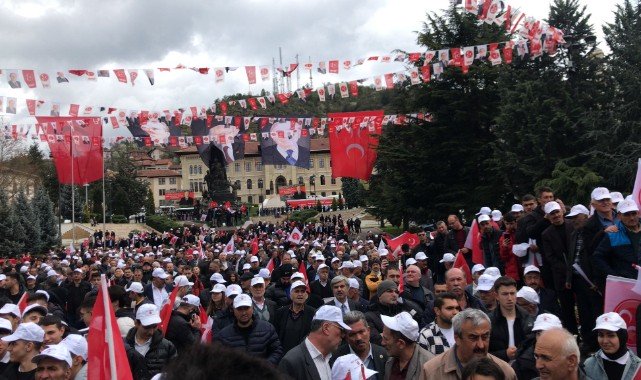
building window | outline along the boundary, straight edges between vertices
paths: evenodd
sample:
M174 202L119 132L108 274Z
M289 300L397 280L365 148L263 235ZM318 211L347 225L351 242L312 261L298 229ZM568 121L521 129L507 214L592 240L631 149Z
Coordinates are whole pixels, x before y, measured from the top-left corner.
M251 162L246 162L245 165L245 171L247 172L251 172L252 166Z
M298 179L298 185L304 185L304 180L302 176L299 176Z
M336 192L334 191L332 191L332 195L336 195Z
M258 171L262 171L263 169L263 167L262 162L258 161L255 164L255 170Z
M199 165L198 168L198 174L202 174L202 165Z
M169 179L169 184L171 185L175 185L176 183L176 178L174 177L170 178Z
M284 166L285 165L274 165L276 170L282 170Z
M311 157L310 160L309 166L310 168L314 168L314 161Z
M326 192L321 192L321 196L324 197L326 196Z
M315 176L313 175L309 177L309 182L310 186L314 185L315 181Z
M336 179L333 177L331 177L331 184L334 185L336 184Z
M247 190L252 189L252 181L251 179L247 179L246 184L246 188L249 189Z
M269 189L272 190L274 189L274 182L272 181L270 181L270 184Z
M259 196L259 203L262 203L264 201L264 197L262 196L263 195Z
M235 162L234 165L234 171L238 173L241 171L241 164L239 162Z
M264 184L263 183L263 179L258 179L258 181L257 185L258 189L262 189Z
M325 177L326 176L322 175L320 177L320 184L321 186L325 185Z
M253 198L252 196L248 196L247 198L247 202L250 204L253 204Z
M324 158L319 158L318 163L319 168L323 168L325 167L325 163Z
M291 178L288 182L289 186L293 186L291 185L293 184Z
M189 174L192 175L193 175L193 169L194 171L193 165L190 165L189 168Z
M234 183L236 189L239 191L241 190L241 184L240 180L236 180Z
M158 178L158 184L161 185L165 185L165 178Z
M159 189L158 191L160 196L164 196L166 192L166 190L164 189Z

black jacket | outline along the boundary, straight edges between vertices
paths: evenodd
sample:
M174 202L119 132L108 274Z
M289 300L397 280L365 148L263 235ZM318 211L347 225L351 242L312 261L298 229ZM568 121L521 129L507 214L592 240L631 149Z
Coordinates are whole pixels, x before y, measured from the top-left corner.
M388 355L385 349L380 346L375 344L371 344L371 349L374 368L378 373L369 379L376 380L383 380L385 377L385 365L388 359ZM332 356L330 360L330 366L332 366L337 358L352 353L348 345L349 344L342 344L338 349Z
M67 312L75 314L83 301L86 294L91 291L91 287L90 283L85 281L81 281L77 286L72 281L66 285L68 293L67 304Z
M533 211L527 214L518 220L516 236L517 243L526 243L530 238L538 241L542 232L550 225L550 222L544 218L545 214L541 206L537 206Z
M480 299L472 295L472 291L466 287L465 292L465 296L467 300L467 308L473 308L478 309L488 314L487 310ZM426 326L435 320L436 316L434 312L434 302L432 301L426 306L424 314L422 323L418 324L422 326Z
M495 310L490 314L491 326L491 333L489 347L489 352L507 362L509 362L506 352L509 344L509 335L507 321L505 317L501 314L500 306L497 306ZM516 306L516 318L514 324L514 343L517 349L520 345L530 333L534 323L534 317L518 306Z
M534 358L534 349L536 342L536 336L530 336L523 341L520 347L518 347L516 356L514 361L511 365L515 372L518 379L521 380L530 380L538 377L539 373L536 367L536 361Z
M193 345L200 342L201 334L200 330L192 327L190 323L190 316L174 310L171 315L165 338L173 343L179 355L181 353Z
M563 225L565 232L565 240L558 231L556 226L552 225L545 229L541 235L541 243L545 257L551 268L553 276L555 289L565 289L565 282L572 284L572 276L573 272L572 265L574 262L573 250L570 249L574 228L570 221L565 221Z
M288 296L285 287L283 287L281 283L278 283L273 286L268 287L265 294L265 298L271 299L273 301L280 307L288 305L291 303L291 299Z
M408 312L417 322L420 326L422 323L421 318L423 313L415 303L407 300L403 300L395 305L387 306L380 304L377 299L373 299L369 306L369 310L365 314L367 320L371 330L370 333L370 342L380 345L382 340L381 334L384 326L381 315L390 316L394 316L404 311Z
M127 356L133 379L134 380L147 380L151 378L149 374L146 362L144 357L125 341L124 340L124 345Z
M283 355L282 347L275 329L270 323L260 320L254 318L251 326L246 329L242 329L235 323L222 329L218 334L216 339L223 345L229 347L241 350L252 356L256 356L267 360L274 365L278 364Z
M282 346L284 354L294 347L286 346L284 343L286 334L289 341L298 341L298 343L302 342L311 330L311 325L316 309L306 304L302 315L298 318L302 318L302 323L300 329L295 330L287 327L287 322L291 312L290 310L290 306L284 306L278 309L277 309L274 321L274 326Z
M154 333L149 350L145 356L145 360L150 377L152 377L163 370L164 366L170 362L169 361L177 356L177 351L173 344L169 340L164 339L160 330L156 330ZM135 348L135 340L136 328L132 328L128 333L125 339L127 344Z
M287 375L292 379L301 380L321 380L320 376L313 360L304 342L290 350L282 359L279 364L280 371Z

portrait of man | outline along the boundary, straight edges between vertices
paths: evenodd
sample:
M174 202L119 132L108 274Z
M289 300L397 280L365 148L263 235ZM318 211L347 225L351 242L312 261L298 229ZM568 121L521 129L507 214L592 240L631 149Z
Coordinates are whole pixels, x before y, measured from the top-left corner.
M16 107L17 99L12 97L8 97L7 100L6 113L11 114L16 114Z
M60 116L60 104L58 103L52 103L51 111L50 112L50 116Z
M306 129L304 130L301 122L293 122L287 119L279 119L270 126L269 131L268 138L263 138L261 143L262 159L264 165L292 165L304 168L309 168L310 151L309 148L310 139Z
M11 88L21 88L21 83L18 79L17 72L13 71L9 72L9 78L8 82Z
M236 160L244 158L245 148L245 144L243 137L246 128L241 124L233 123L234 119L228 124L221 120L212 120L212 127L208 128L206 118L194 118L191 123L191 132L193 136L203 136L209 138L209 143L204 143L197 146L198 151L204 163L210 168L215 163L219 163L222 165L227 165Z
M150 112L148 116L148 121L141 123L140 128L145 132L146 132L153 142L157 144L162 143L167 143L170 135L169 128L167 125L159 120L159 114L156 112Z
M65 77L64 72L57 72L57 78L56 78L58 83L67 83L70 81Z
M232 125L219 124L212 127L209 131L210 140L216 147L222 151L227 164L231 163L237 159L243 157L242 153L243 145L235 139L239 135L240 129Z

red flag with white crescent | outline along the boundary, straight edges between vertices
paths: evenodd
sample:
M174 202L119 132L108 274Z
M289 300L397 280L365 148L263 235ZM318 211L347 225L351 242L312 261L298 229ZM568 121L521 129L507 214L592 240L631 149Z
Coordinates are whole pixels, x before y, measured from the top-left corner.
M393 252L396 248L401 246L403 244L408 244L410 248L416 247L420 242L419 238L417 234L413 234L406 231L402 234L393 239L389 239L387 242Z
M455 268L460 268L465 273L467 282L469 284L473 282L471 271L464 257L463 253L459 250L456 255L455 260L453 266Z
M256 255L257 254L259 250L258 237L254 237L254 239L252 239L250 247L250 251L252 255Z
M296 226L293 231L291 233L288 238L288 241L293 243L297 245L300 245L300 241L302 240L302 234L298 228Z
M178 291L181 287L174 287L169 297L168 302L163 305L161 309L160 314L161 322L158 327L161 332L166 335L167 330L173 309L177 296Z
M26 290L21 297L18 302L18 306L21 314L27 306L27 303L28 293Z
M234 240L235 236L236 235L233 235L225 247L223 251L224 252L227 254L233 254L235 250Z
M472 251L472 262L477 263L484 264L484 258L480 243L480 235L478 223L475 218L472 224L469 233L468 233L464 247Z
M245 66L245 68L249 84L255 84L256 82L256 67L254 66Z

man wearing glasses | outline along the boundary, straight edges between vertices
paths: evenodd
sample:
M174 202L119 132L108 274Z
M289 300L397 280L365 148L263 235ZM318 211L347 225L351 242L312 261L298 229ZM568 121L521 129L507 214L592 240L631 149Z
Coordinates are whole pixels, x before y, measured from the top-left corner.
M168 340L163 337L162 332L158 329L158 325L161 321L157 307L153 304L144 304L139 307L136 313L135 327L130 330L125 339L128 344L144 357L147 365L150 377L160 372L169 361L177 356L177 352L175 346Z

